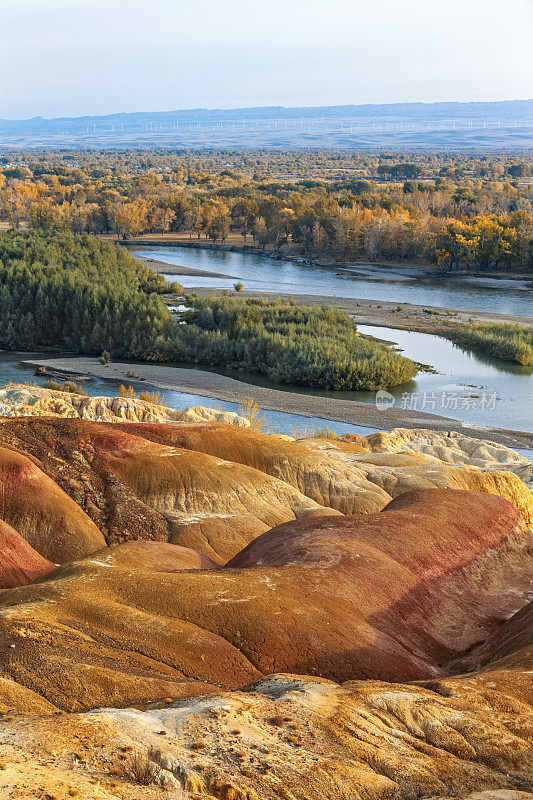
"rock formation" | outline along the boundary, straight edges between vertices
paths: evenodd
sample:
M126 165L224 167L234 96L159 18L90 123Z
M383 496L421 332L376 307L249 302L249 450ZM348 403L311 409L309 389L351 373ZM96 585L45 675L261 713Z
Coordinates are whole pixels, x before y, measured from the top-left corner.
M222 564L260 534L280 523L311 514L375 513L402 493L423 488L455 488L492 493L510 500L530 525L533 519L533 495L515 473L466 465L453 465L413 453L382 453L364 452L359 443L313 439L295 442L248 429L217 423L94 423L83 420L50 418L0 419L0 471L3 459L13 463L26 457L23 473L33 477L20 483L18 471L5 472L4 493L9 500L0 514L45 557L59 564L86 555L105 545L140 538L174 543L197 550ZM49 549L36 547L36 531L46 525L47 506L57 532L53 541L43 533ZM33 487L21 495L19 504L18 495L25 484ZM44 524L36 527L35 519L39 514ZM31 515L29 505L38 507Z
M45 558L56 563L63 563L89 554L106 545L104 537L93 521L67 493L36 464L34 459L11 449L0 447L0 519L9 524L36 550ZM55 445L49 441L42 444L47 450Z
M0 589L14 588L28 583L53 569L55 565L45 559L36 552L11 526L0 520Z
M456 464L467 464L484 468L503 469L519 469L532 464L529 460L512 449L488 440L469 437L455 431L445 433L424 429L404 429L400 428L372 434L366 437L361 437L364 446L377 453L411 452L425 456L430 461L434 459L445 463ZM352 440L352 435L339 437L342 440Z
M99 537L88 550L84 540L77 554L54 552L61 538L55 540L53 553L36 547L44 555L59 564L94 551L105 545L138 538L167 541L196 549L219 562L226 561L261 533L282 522L312 513L333 514L338 512L323 508L289 484L248 466L205 454L151 441L140 434L130 422L125 425L94 423L76 419L32 418L0 420L0 435L4 444L17 450L12 459L22 458L20 451L26 452L50 477L42 476L51 483L50 493L56 492L66 499L92 527ZM19 484L17 477L11 490L15 498ZM65 518L56 511L56 521L61 522ZM70 494L69 498L53 481ZM230 430L242 430L229 426L221 426ZM31 463L32 470L41 472Z
M375 453L410 453L423 456L426 461L439 463L480 467L485 471L504 470L513 472L533 490L533 463L526 457L507 447L491 441L469 437L455 431L445 433L423 429L395 429L390 431L376 433L366 437L356 437L363 440L363 445ZM352 440L352 435L339 437L342 441Z
M121 428L154 441L212 455L258 469L293 486L320 505L330 507L345 514L377 512L400 493L425 488L453 488L492 493L509 499L522 513L527 524L533 525L533 496L519 477L512 472L494 469L492 460L487 468L470 464L465 454L459 466L415 451L372 452L370 443L361 436L355 444L351 437L335 439L308 439L289 441L248 429L232 429L214 422L201 425L153 425L147 424Z
M58 800L66 800L75 794L96 800L155 800L161 796L157 787L166 787L169 798L181 797L181 787L186 787L189 800L333 800L359 798L410 800L414 797L430 797L436 800L531 800L533 771L531 683L527 665L501 669L497 661L475 674L415 684L386 683L372 680L337 683L318 678L279 674L263 678L240 690L156 704L149 709L103 709L94 713L7 719L2 726L2 765L0 785L10 797L41 798L44 786ZM149 765L149 786L139 785L140 769Z
M250 425L248 420L233 412L225 412L219 409L211 409L199 406L182 410L176 410L136 398L118 397L101 397L85 396L65 391L47 389L37 386L11 384L0 390L0 417L37 417L48 416L68 418L77 418L95 421L112 421L123 420L135 422L200 421L214 421L246 427Z

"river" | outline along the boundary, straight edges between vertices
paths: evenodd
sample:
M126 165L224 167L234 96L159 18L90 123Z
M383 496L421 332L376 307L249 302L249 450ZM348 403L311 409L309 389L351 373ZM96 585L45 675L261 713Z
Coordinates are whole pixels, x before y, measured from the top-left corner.
M271 430L282 434L293 435L298 431L302 435L311 435L314 431L328 427L338 435L355 432L365 436L379 429L365 427L332 420L287 413L271 410L265 410L264 415ZM9 383L18 383L43 385L48 378L41 376L35 376L32 368L22 365L19 361L43 358L43 354L7 353L0 351L0 388ZM226 411L240 412L238 403L222 401L198 395L167 390L160 393L170 408L180 410L199 405L210 408L220 408ZM116 397L121 382L111 379L92 378L83 384L83 388L90 396ZM148 383L143 383L141 389L160 391Z
M167 276L190 287L196 285L218 288L232 288L234 279L240 278L248 289L373 299L385 301L404 302L468 310L533 316L533 292L520 280L475 279L460 283L420 279L417 268L389 268L380 270L372 265L357 265L353 270L312 267L285 260L279 261L249 253L180 247L158 247L140 250L144 256L166 262L227 274L229 279L189 276ZM469 424L529 431L532 427L533 369L464 350L439 336L359 325L359 331L396 343L406 356L435 368L437 375L421 371L412 382L391 390L396 407L405 405L456 419ZM375 403L375 393L355 392L327 393L348 399ZM261 385L274 385L248 374L244 379ZM326 394L302 388L302 392Z
M433 336L370 326L358 326L361 333L396 342L407 355L413 355L412 348L427 355L438 354L441 361L441 373L437 375L420 373L415 380L393 391L396 407L401 407L405 392L416 408L458 419L473 425L499 427L528 431L530 427L530 407L528 395L520 392L515 396L506 390L505 377L499 380L500 372L493 373L491 382L478 383L475 388L466 381L477 380L484 371L485 361L462 352L452 344ZM264 415L271 430L290 435L312 435L314 431L328 427L338 435L355 432L365 436L379 429L317 417L310 417L266 409ZM40 359L43 354L7 353L0 351L0 387L10 382L43 385L47 378L33 375L33 369L20 364L21 359ZM198 405L230 411L239 412L239 404L182 392L164 390L162 394L166 403L172 408L179 410ZM95 377L83 384L83 388L92 396L117 396L120 381ZM301 388L301 392L375 402L375 393L320 392ZM252 376L243 376L252 383L297 391L294 387L278 386ZM532 460L533 450L517 450ZM141 388L158 390L149 383L143 383ZM466 404L459 399L465 394L471 401ZM445 409L439 407L443 397L447 405ZM453 402L454 394L458 397L456 409ZM445 373L455 371L461 372L452 376ZM484 396L486 400L484 409L481 401ZM531 388L531 373L528 377ZM492 399L495 391L498 397Z
M532 427L533 368L523 366L462 349L446 339L433 335L381 327L358 325L358 330L362 333L395 343L408 358L432 366L438 373L419 372L414 380L390 391L394 397L396 407L406 407L450 417L472 425L488 426L529 431ZM357 399L374 402L375 394L357 393Z
M397 268L386 270L387 280L374 266L356 268L365 278L337 274L334 269L303 266L290 261L279 261L247 253L177 247L159 247L140 251L145 256L172 263L227 274L229 279L179 275L179 280L186 286L201 285L232 288L233 279L240 278L249 289L368 298L510 314L533 315L531 292L518 281L504 281L505 289L499 282L486 279L490 285L470 284L433 283L416 278L417 270ZM532 429L532 411L533 369L463 350L438 336L377 327L358 326L360 332L393 342L410 358L433 367L437 374L420 372L414 380L392 390L390 402L399 408L403 406L442 415L473 425L528 431ZM366 434L374 430L317 418L310 418L269 410L265 414L272 429L289 434L296 428L310 431L328 426L337 433L357 431ZM19 365L17 356L0 353L0 385L9 382L44 382ZM228 402L221 402L190 394L166 391L165 399L172 408L182 409L195 404L237 411L238 405ZM85 388L92 395L116 396L119 385L114 381L92 379ZM321 394L374 403L376 393L354 392L322 392L301 387L303 393ZM252 384L275 386L255 376L241 376ZM274 386L278 388L298 391L297 387Z
M533 293L528 281L510 278L502 280L489 277L479 278L469 277L449 279L426 275L423 270L411 267L378 267L370 264L335 268L304 265L288 260L277 260L249 253L174 246L135 248L134 253L165 262L224 274L227 278L202 277L191 275L167 276L169 280L176 280L187 288L198 286L220 289L232 289L235 281L240 279L246 289L260 291L276 291L291 294L308 294L410 303L462 310L517 315L533 317Z

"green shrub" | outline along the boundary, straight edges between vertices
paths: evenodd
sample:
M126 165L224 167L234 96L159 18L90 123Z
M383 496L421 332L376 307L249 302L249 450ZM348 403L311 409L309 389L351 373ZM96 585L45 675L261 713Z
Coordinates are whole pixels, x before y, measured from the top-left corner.
M510 323L477 323L468 325L457 325L446 334L448 338L460 346L483 351L492 356L526 366L533 366L533 328Z
M177 326L174 350L176 360L214 366L224 365L242 372L257 372L278 383L297 384L336 390L375 390L401 384L413 378L417 371L416 365L386 344L360 336L350 317L342 311L332 308L297 306L285 301L270 302L259 299L221 298L189 298L191 310L184 314L186 325Z
M332 308L298 306L292 301L267 301L229 297L202 299L190 294L185 301L191 308L177 322L156 292L159 283L141 262L134 260L129 252L115 245L86 235L78 236L64 232L11 231L0 236L0 349L30 350L39 347L59 347L79 353L99 355L101 363L108 363L112 352L113 358L161 361L176 360L258 373L276 382L338 390L375 390L400 385L416 376L417 366L388 345L359 335L348 314ZM237 283L234 288L241 292L243 284Z

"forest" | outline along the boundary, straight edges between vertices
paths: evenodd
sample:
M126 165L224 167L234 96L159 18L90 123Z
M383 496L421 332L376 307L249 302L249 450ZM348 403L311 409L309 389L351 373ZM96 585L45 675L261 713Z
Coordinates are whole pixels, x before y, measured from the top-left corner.
M533 185L531 156L515 152L488 155L434 152L361 154L353 151L304 150L291 152L263 150L237 151L44 151L34 150L0 153L0 219L5 226L45 231L64 230L126 240L142 234L174 235L335 261L391 261L433 264L437 270L506 271L533 272Z
M269 302L229 297L203 299L187 298L191 309L182 321L174 318L159 294L168 284L118 245L86 234L78 235L67 232L10 231L0 236L0 347L7 350L60 349L92 355L109 353L112 358L194 363L260 373L279 383L310 385L327 389L378 389L401 384L416 375L417 366L386 345L359 336L355 325L345 313L331 308L299 307L289 302Z
M157 360L170 358L169 343L173 335L174 325L171 315L158 293L166 282L132 257L125 249L88 235L75 236L69 232L46 233L11 231L0 236L0 348L8 350L30 350L36 348L61 348L78 353L100 354L105 349L118 358L132 358Z

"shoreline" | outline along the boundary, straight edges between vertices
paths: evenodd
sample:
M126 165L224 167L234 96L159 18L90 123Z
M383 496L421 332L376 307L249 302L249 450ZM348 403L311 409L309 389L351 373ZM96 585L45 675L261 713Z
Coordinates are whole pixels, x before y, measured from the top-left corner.
M368 266L375 268L399 270L406 269L413 269L434 277L445 278L490 278L496 280L526 280L533 285L533 274L516 272L496 271L489 273L477 270L438 270L434 264L411 261L393 261L381 260L374 262L368 260L358 261L339 261L329 258L317 258L293 252L264 250L252 244L243 243L239 244L231 243L223 244L204 239L196 240L176 238L171 234L167 234L164 238L153 237L126 239L116 242L128 248L143 247L182 247L192 249L220 250L230 252L236 252L261 256L274 260L285 260L307 265L340 269L347 267Z
M161 390L174 391L238 404L252 395L262 409L347 423L357 426L389 430L396 428L427 428L444 431L456 431L477 439L488 439L512 448L533 449L533 433L489 427L471 426L457 420L431 413L394 408L380 411L373 404L255 386L233 378L198 369L151 364L141 364L114 362L107 365L101 365L96 357L55 357L49 358L21 360L22 364L31 367L45 367L50 370L75 376L85 374L104 379L118 380L143 385L150 384ZM128 376L128 372L134 373L135 377Z
M334 307L347 312L355 323L444 335L446 327L483 322L499 322L516 323L526 326L533 326L533 319L526 316L464 310L436 306L360 298L348 298L339 296L298 294L272 291L250 290L244 289L239 293L239 297L271 300L282 299L290 299L299 305L311 305L315 304ZM134 257L145 263L156 272L174 276L193 276L225 279L229 281L244 279L224 274L177 265L136 254ZM202 297L217 296L228 290L198 286L185 288L184 294L195 293ZM256 252L226 245L225 249L247 252ZM287 258L304 263L316 263L309 259ZM198 247L195 242L183 246ZM222 249L211 246L207 249ZM274 257L266 253L266 257Z
M318 258L297 253L277 250L265 250L253 244L229 242L225 244L214 242L209 239L188 239L178 238L179 234L167 234L162 237L145 234L141 236L130 239L113 240L118 244L128 247L185 247L195 250L219 250L238 253L248 253L277 261L295 261L301 264L307 264L318 267L332 267L339 270L345 267L369 266L384 269L415 269L435 277L454 278L466 277L471 278L492 278L496 280L526 280L533 284L533 274L528 272L507 272L503 270L497 270L489 273L478 270L445 270L437 269L435 265L429 262L407 261L388 261L384 258L377 261L370 261L366 259L362 261L340 261L326 257Z
M230 280L240 280L235 276L229 276L225 274L179 265L174 265L141 255L136 253L135 258L148 266L156 272L174 276L185 275L192 276L216 278L222 278Z
M501 322L516 323L529 327L533 326L533 319L528 317L485 312L475 312L401 302L379 301L361 298L346 298L334 296L320 295L291 294L279 292L256 291L244 289L238 293L231 292L232 296L270 300L283 299L292 300L298 305L319 305L332 307L345 311L355 323L407 330L444 336L447 329L455 326L480 322ZM201 297L220 296L223 290L200 287L191 287L184 290L184 294L196 294Z

